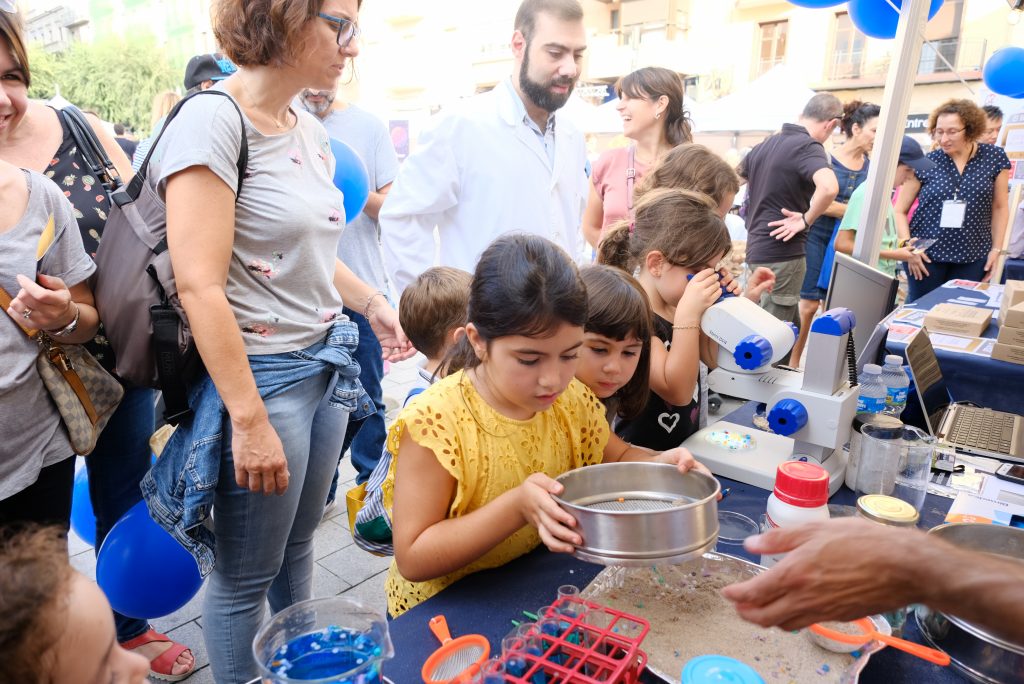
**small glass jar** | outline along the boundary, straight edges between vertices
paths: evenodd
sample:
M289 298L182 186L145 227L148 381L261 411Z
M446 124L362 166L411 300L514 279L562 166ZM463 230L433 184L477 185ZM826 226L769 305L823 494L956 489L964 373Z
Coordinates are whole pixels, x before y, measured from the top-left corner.
M872 494L859 497L857 501L857 516L875 523L890 526L907 528L916 526L920 515L913 505L901 499L879 494ZM889 622L894 636L901 636L906 623L908 609L904 607L881 614Z

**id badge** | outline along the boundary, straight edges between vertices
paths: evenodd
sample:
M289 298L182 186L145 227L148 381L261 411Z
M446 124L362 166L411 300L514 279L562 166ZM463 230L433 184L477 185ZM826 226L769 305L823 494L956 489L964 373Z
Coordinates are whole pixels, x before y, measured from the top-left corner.
M961 228L964 222L966 210L966 202L959 200L947 200L943 202L940 220L940 228Z

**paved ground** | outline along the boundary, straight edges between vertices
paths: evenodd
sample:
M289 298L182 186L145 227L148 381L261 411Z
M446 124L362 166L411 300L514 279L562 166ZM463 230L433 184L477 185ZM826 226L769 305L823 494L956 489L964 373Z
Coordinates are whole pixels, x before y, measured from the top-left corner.
M386 605L383 589L385 575L390 559L377 557L364 551L355 545L350 535L343 499L326 515L315 536L314 596L348 595L385 613ZM177 612L152 622L158 630L191 647L197 661L197 670L186 681L190 684L214 684L203 641L201 608L204 589L195 598ZM420 384L416 369L419 356L398 364L394 364L383 381L384 394L390 422L411 388ZM70 538L71 565L90 578L94 578L96 564L93 549L71 532ZM354 484L355 473L347 457L340 466L339 496ZM723 415L738 406L738 402L727 400L718 415Z

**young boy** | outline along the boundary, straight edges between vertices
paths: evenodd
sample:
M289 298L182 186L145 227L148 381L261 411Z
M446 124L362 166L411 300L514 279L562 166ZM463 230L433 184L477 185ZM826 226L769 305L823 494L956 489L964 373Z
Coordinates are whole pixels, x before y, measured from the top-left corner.
M900 240L896 229L894 213L890 203L887 207L887 219L882 239L878 265L878 269L893 276L897 274L898 262L907 262L909 268L926 269L925 263L930 262L923 250L916 250L908 239ZM855 243L857 229L867 188L866 183L862 183L851 196L843 218L838 228L835 239L835 251L852 254ZM912 176L915 170L925 171L934 166L934 162L924 155L920 145L910 137L904 135L899 156L897 169L894 180L894 188L899 188L906 179Z
M472 278L468 272L449 267L433 267L424 272L402 292L399 307L400 323L410 341L427 358L417 369L425 385L411 389L405 400L405 404L444 374L443 360L467 322L468 297ZM366 483L350 491L347 496L352 534L357 546L377 555L392 555L390 511L384 506L383 488L392 460L392 454L385 448L377 465Z
M466 272L452 267L434 267L425 271L409 286L404 290L399 303L399 316L402 327L411 342L427 358L418 369L421 377L427 385L443 375L438 370L448 350L454 345L457 333L466 325L469 290L472 276ZM414 390L410 396L419 391Z

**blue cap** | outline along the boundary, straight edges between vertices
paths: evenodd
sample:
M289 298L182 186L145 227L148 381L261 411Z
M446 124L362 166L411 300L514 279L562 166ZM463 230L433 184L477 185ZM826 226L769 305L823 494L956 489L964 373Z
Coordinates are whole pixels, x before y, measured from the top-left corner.
M765 680L752 668L743 662L726 656L716 655L703 655L692 659L686 664L681 673L681 684L765 684Z

